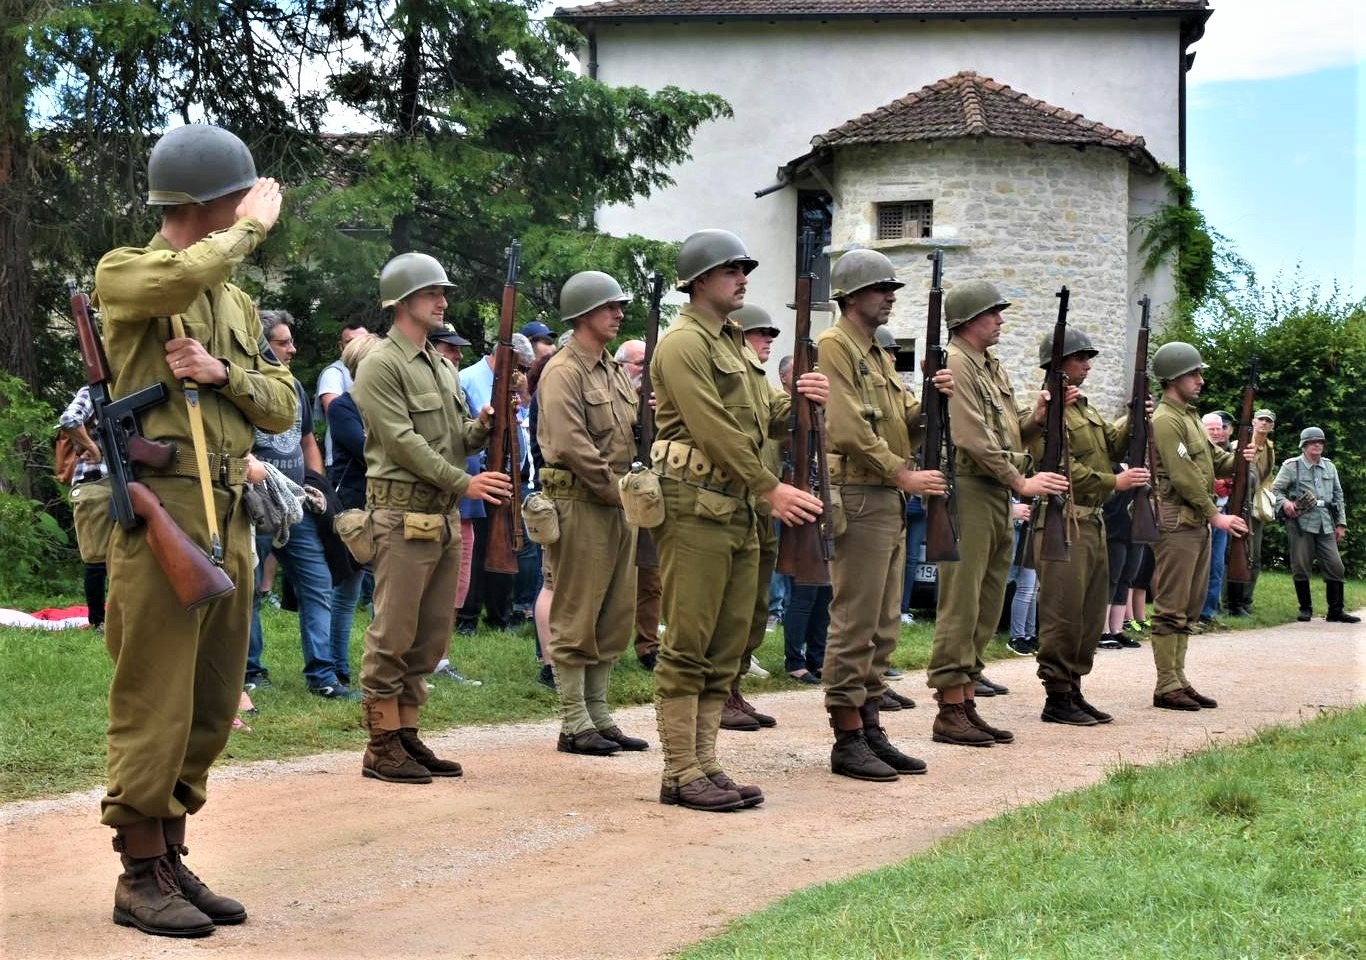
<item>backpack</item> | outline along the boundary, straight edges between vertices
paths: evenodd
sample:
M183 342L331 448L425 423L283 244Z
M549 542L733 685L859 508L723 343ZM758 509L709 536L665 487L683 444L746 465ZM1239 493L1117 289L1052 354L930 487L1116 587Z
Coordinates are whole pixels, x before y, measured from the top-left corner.
M70 486L73 480L78 459L78 455L74 444L65 431L59 431L57 437L54 449L54 478L63 485Z

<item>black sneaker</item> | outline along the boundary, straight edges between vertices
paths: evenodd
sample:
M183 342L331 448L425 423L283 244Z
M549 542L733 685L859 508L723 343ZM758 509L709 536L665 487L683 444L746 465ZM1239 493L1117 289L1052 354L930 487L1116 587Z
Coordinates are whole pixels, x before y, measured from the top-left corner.
M1014 653L1019 656L1030 656L1034 652L1031 649L1030 638L1023 636L1013 636L1006 641L1006 646Z
M250 694L260 690L269 689L272 685L267 671L262 673L249 675L245 679L243 687L244 692Z
M326 699L334 699L350 701L360 700L362 695L339 683L332 685L327 685L309 688L309 692L314 695Z
M556 685L552 665L546 664L540 668L537 678L537 682L553 691L556 690Z
M1106 633L1101 635L1098 644L1098 648L1109 649L1121 649L1124 645L1121 640L1120 635Z
M1121 647L1128 648L1141 648L1142 644L1139 640L1130 636L1126 632L1121 632L1113 635Z

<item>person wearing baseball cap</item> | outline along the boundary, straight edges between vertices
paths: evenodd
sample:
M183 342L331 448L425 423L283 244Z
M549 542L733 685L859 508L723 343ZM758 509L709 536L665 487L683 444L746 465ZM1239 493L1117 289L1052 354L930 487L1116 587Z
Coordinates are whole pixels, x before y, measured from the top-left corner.
M540 321L532 321L522 327L520 333L528 339L537 359L555 352L555 341L553 333L548 325Z

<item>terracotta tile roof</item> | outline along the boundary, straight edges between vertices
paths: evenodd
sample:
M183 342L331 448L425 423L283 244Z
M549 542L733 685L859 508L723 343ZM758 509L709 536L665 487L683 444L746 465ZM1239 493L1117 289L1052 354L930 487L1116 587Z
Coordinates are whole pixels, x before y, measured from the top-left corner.
M749 19L909 17L914 18L938 18L1120 16L1138 16L1162 14L1209 14L1208 0L603 0L593 3L556 9L555 18L572 22L605 19L676 19L699 18Z
M990 137L1079 146L1101 146L1120 150L1145 165L1157 166L1142 139L1026 95L992 79L968 70L924 87L893 102L862 115L812 139L813 153L847 145L934 140L971 137ZM813 154L808 154L788 165L789 170Z

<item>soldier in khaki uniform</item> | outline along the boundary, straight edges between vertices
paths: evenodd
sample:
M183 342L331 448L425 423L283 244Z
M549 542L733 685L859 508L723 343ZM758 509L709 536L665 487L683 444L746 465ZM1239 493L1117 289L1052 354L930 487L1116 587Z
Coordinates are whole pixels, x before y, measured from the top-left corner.
M538 442L545 464L540 472L541 488L556 506L560 538L547 546L546 584L551 590L548 650L563 713L558 748L562 752L601 755L648 748L645 740L623 734L606 703L612 667L630 643L636 602L635 531L626 522L617 481L628 472L635 455L634 428L637 417L637 393L623 367L604 348L618 333L628 296L613 277L593 270L572 275L560 292L561 317L573 330L568 342L545 366L538 387Z
M656 441L651 452L654 471L659 474L666 519L655 531L661 562L664 618L667 623L655 672L656 708L665 760L660 802L720 812L763 802L758 787L739 787L725 773L714 755L720 716L744 649L754 611L758 556L756 497L765 498L773 516L790 525L813 521L822 510L819 499L781 482L762 462L760 450L765 438L781 439L786 433L787 404L774 403L765 422L739 327L726 318L743 304L747 275L757 264L738 237L724 230L705 230L688 237L678 253L679 286L691 299L653 354L651 371L656 397ZM803 394L824 402L825 377L811 373L798 385Z
M1075 326L1066 327L1061 365L1069 395L1065 414L1070 454L1068 469L1072 493L1065 509L1071 538L1069 561L1048 561L1042 558L1042 527L1048 508L1047 500L1035 522L1036 567L1039 584L1039 642L1037 674L1045 688L1046 700L1041 716L1042 721L1080 726L1111 722L1114 717L1087 702L1081 692L1081 678L1091 672L1099 637L1104 626L1110 593L1108 548L1101 509L1111 494L1147 484L1150 471L1132 467L1115 475L1110 465L1126 456L1127 432L1105 420L1079 391L1090 372L1092 359L1098 352L1087 335ZM1052 362L1053 337L1050 333L1039 343L1040 366L1047 371Z
M1152 417L1155 450L1160 538L1154 546L1154 612L1151 642L1157 677L1153 701L1155 707L1191 711L1217 707L1217 701L1199 694L1188 681L1184 669L1189 636L1198 619L1205 600L1210 559L1210 526L1242 537L1248 530L1241 517L1219 512L1212 493L1215 476L1231 476L1236 458L1231 452L1213 446L1193 404L1202 391L1204 365L1196 348L1184 342L1163 344L1152 356L1152 372L1162 383L1162 397ZM1255 448L1248 444L1245 456L1255 456Z
M754 614L749 626L747 641L721 717L721 729L751 731L776 726L776 718L760 712L743 697L741 681L766 634L769 614L768 605L769 586L777 559L778 537L765 500L759 499L754 502L759 518L756 527L759 546L759 558ZM740 324L744 337L749 376L753 377L756 399L765 409L759 414L762 422L769 422L773 403L790 403L783 392L778 390L769 382L763 366L771 354L772 342L780 334L767 311L757 305L746 304L731 315L731 320ZM777 477L782 473L782 443L765 437L760 452L764 466Z
M837 531L831 570L833 593L823 678L826 704L836 741L831 754L832 772L866 781L896 781L901 774L925 774L927 764L893 747L880 723L880 702L887 689L883 678L900 637L900 604L904 587L906 495L943 495L948 483L941 471L914 470L911 465L921 433L920 404L905 390L891 358L877 342L876 333L884 329L902 284L886 256L872 250L854 250L841 257L831 272L832 293L842 312L837 323L818 337L819 365L830 381L826 434L832 483L842 501L845 528ZM946 370L937 375L936 385L945 395L953 393L953 374Z
M1009 692L983 678L982 654L993 635L1002 609L1014 540L1010 494L1021 500L1068 490L1067 478L1051 472L1025 476L1033 463L1023 444L1039 432L1046 407L1042 396L1032 410L1019 411L1008 376L991 348L998 342L1003 321L1001 311L1011 305L989 281L975 280L956 285L944 298L945 318L951 337L947 353L955 387L950 403L950 425L957 451L956 466L960 523L959 562L940 563L936 627L927 680L940 707L932 728L934 741L983 747L1014 741L1011 733L985 723L975 709L975 696Z
M167 132L149 157L149 204L164 207L161 229L145 248L119 248L103 256L96 269L95 298L100 306L115 398L161 382L171 398L141 415L142 432L150 439L177 443L177 456L165 471L137 471L192 540L207 548L210 535L182 381L197 382L213 483L213 507L223 550L223 568L237 588L234 593L188 613L181 605L147 547L147 530L116 528L108 543L109 594L105 643L115 663L109 698L108 791L102 803L102 822L115 828L124 868L115 892L114 922L159 935L193 938L247 918L241 903L213 893L182 864L187 817L205 805L207 772L228 739L245 666L253 590L250 524L240 502L253 426L278 432L293 423L296 401L292 377L265 346L261 321L248 295L227 281L232 271L265 237L278 218L282 191L273 179L258 179L250 151L236 136L215 126L189 125ZM187 337L173 336L170 316L181 315Z
M389 261L380 274L381 307L393 310L393 324L384 343L370 352L358 366L352 396L365 422L366 503L370 518L359 539L374 560L374 619L367 631L361 673L363 720L370 737L361 763L364 777L399 783L430 783L433 776L460 777L461 764L436 757L418 736L420 710L427 698L426 680L438 663L452 631L461 549L457 503L461 496L496 503L513 494L508 475L489 470L472 478L462 469L468 455L486 443L493 409L485 407L475 421L458 401L458 375L452 364L429 346L427 334L441 328L449 282L439 262L424 253L405 253Z

